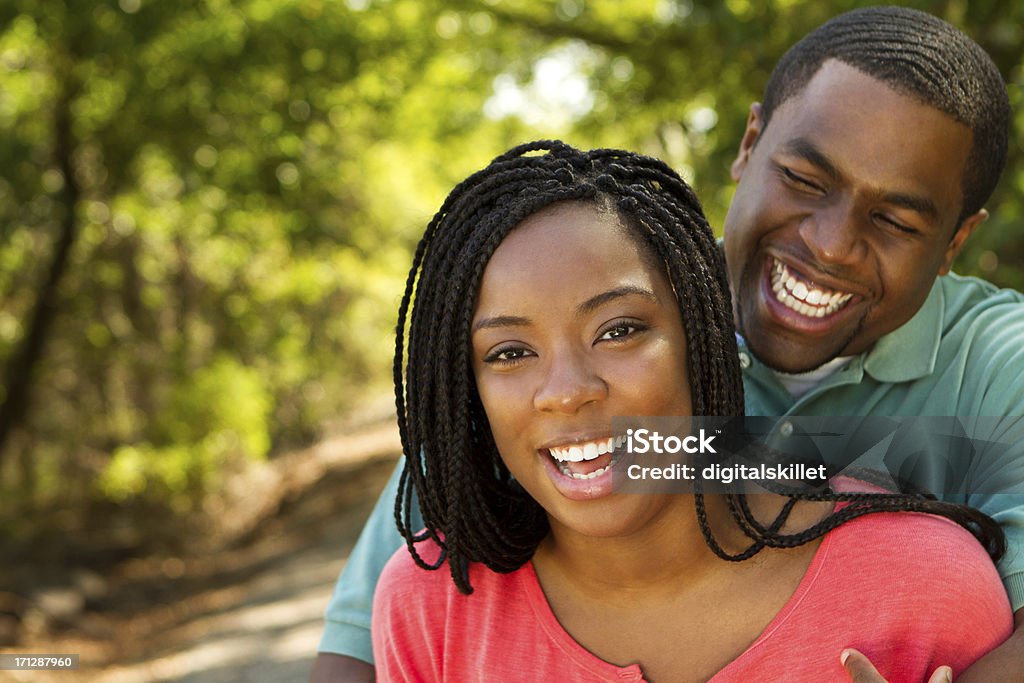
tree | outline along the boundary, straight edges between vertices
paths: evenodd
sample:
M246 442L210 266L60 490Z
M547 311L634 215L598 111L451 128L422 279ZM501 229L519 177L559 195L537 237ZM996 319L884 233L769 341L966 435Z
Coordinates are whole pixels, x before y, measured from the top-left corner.
M236 467L314 440L332 418L355 405L375 387L387 390L395 309L413 246L427 219L453 184L516 142L558 136L580 147L622 146L662 157L694 184L714 225L721 225L732 192L728 171L752 101L758 100L772 66L790 44L832 15L869 2L657 0L276 0L153 2L145 0L12 0L0 6L0 392L0 522L20 511L146 501L167 510L195 509ZM1024 172L1016 145L1004 181L990 205L991 222L970 241L959 268L1024 287L1017 224L1024 214ZM993 55L1008 81L1013 105L1023 111L1020 38L1024 9L995 0L911 3L960 25Z

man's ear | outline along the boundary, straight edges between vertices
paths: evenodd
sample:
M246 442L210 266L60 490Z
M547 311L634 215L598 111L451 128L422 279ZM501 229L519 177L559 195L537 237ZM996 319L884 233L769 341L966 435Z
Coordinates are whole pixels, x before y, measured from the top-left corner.
M762 105L755 101L750 107L746 128L741 141L737 156L730 167L732 180L736 181L740 179L762 130Z
M944 275L950 271L953 262L962 249L968 237L987 219L989 214L984 208L964 220L957 229L947 247L942 264L939 270L939 275Z

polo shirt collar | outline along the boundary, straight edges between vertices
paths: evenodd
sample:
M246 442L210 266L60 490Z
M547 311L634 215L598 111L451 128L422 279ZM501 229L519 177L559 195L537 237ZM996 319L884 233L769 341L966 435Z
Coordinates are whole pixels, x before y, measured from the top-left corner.
M918 312L902 326L882 337L864 357L864 371L880 382L894 383L915 380L931 374L935 367L943 322L944 292L937 277L928 296Z

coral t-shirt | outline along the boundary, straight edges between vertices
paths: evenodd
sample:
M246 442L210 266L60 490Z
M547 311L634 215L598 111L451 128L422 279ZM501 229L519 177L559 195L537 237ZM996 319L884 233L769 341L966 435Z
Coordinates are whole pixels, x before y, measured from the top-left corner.
M873 513L846 523L825 536L795 592L758 638L739 656L709 680L713 683L760 681L849 681L838 660L842 649L851 646L865 653L890 683L921 683L938 665L951 665L955 676L1010 635L1013 626L1010 605L995 567L979 543L962 527L944 518L915 513ZM375 594L372 624L373 645L378 681L643 681L640 663L622 667L605 662L582 647L563 629L552 612L530 563L509 574L498 574L475 562L469 569L473 595L459 594L446 567L434 572L417 568L405 548L400 548L385 567ZM437 546L420 550L427 562L437 557Z

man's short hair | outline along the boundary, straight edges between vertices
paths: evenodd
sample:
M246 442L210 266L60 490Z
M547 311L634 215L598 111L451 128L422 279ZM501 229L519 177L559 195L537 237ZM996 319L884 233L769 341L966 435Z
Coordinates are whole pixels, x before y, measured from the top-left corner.
M830 20L800 40L778 62L766 87L762 108L764 126L768 124L774 110L803 89L827 60L835 59L883 82L898 92L913 97L961 122L972 131L973 141L962 178L962 208L958 224L982 208L994 189L1005 165L1010 109L1006 88L998 69L985 51L961 31L935 16L910 8L881 6L851 11Z

